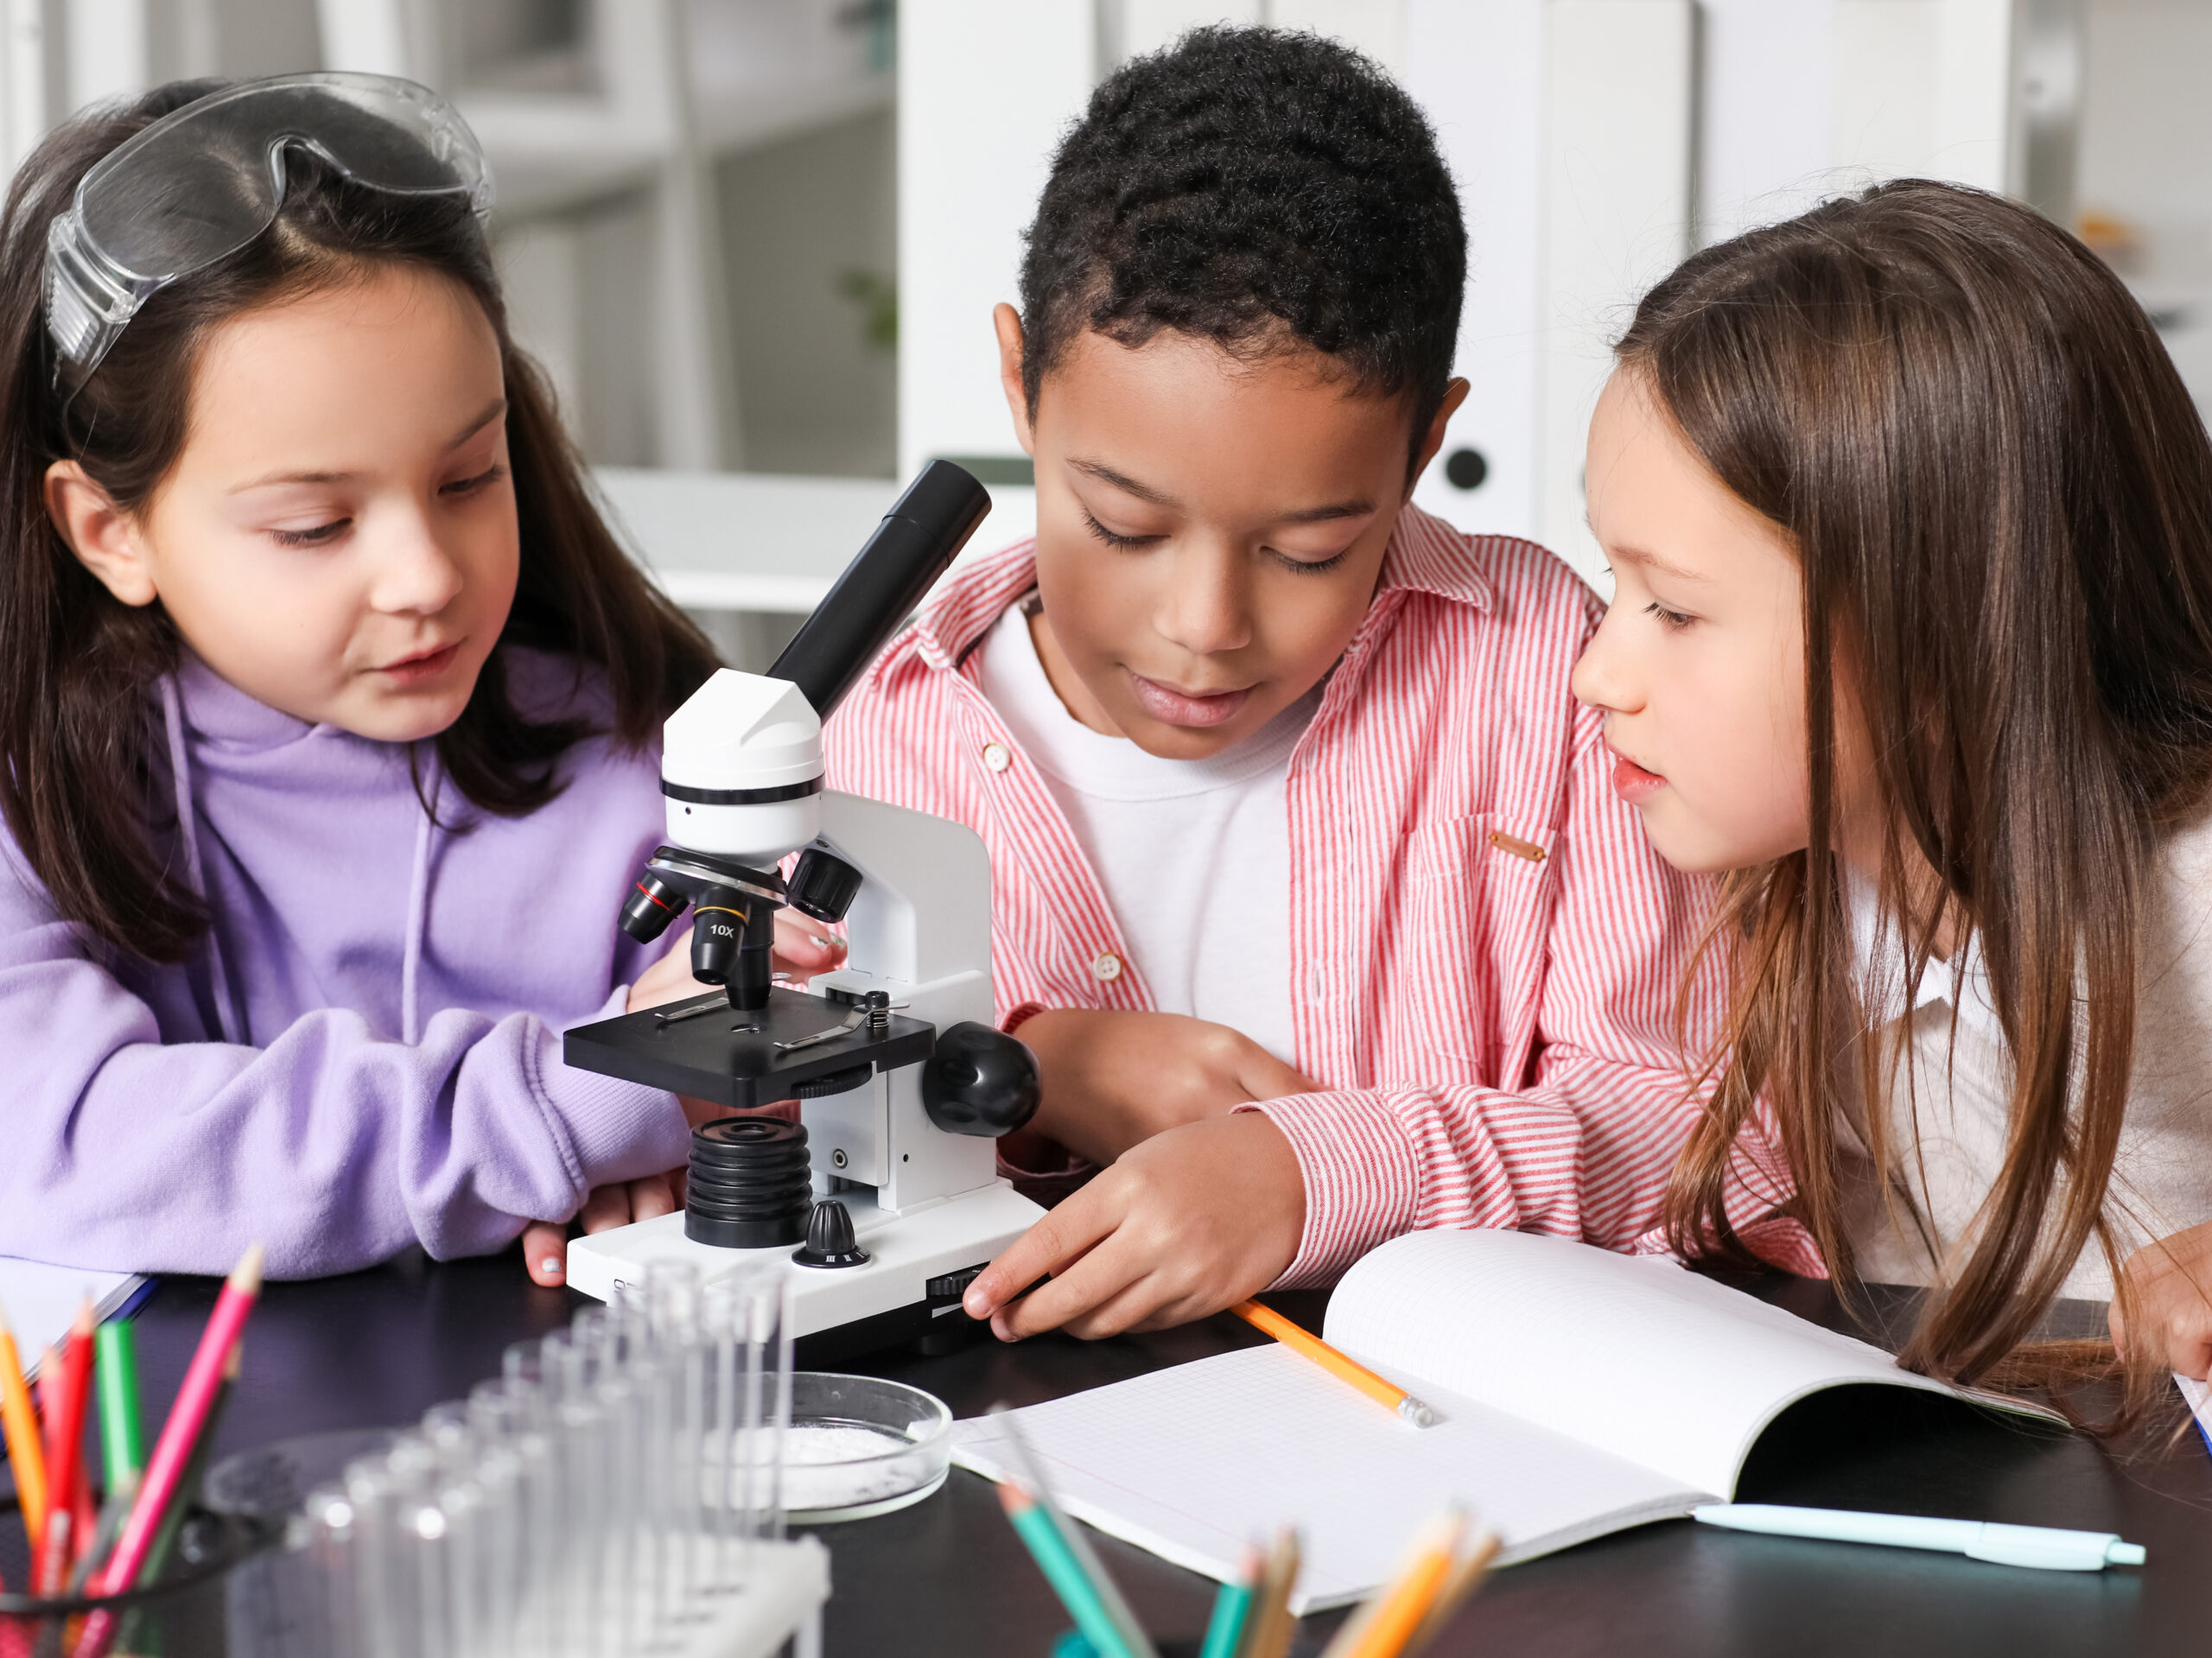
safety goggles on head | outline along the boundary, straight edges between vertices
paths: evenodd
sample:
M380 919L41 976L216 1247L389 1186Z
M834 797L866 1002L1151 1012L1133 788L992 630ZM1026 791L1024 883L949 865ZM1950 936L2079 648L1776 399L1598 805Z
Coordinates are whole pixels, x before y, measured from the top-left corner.
M401 195L447 195L465 200L480 216L489 211L493 194L489 168L475 137L453 106L423 86L397 78L334 71L243 81L191 103L146 127L101 160L80 181L72 206L49 228L43 285L48 327L57 350L56 384L72 394L89 377L140 308L165 287L212 265L253 241L274 222L286 194L286 153L295 147L311 152L353 182Z

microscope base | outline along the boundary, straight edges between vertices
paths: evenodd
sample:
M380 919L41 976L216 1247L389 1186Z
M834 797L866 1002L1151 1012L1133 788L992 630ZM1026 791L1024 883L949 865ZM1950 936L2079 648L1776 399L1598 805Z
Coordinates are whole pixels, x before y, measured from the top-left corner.
M957 1288L931 1293L931 1283L982 1267L1022 1235L1046 1211L1001 1180L899 1217L877 1209L868 1188L835 1192L851 1214L860 1245L873 1257L862 1266L825 1269L797 1266L790 1245L759 1249L721 1248L687 1239L681 1211L569 1241L566 1252L569 1286L599 1300L611 1298L618 1284L639 1282L652 1261L667 1260L690 1261L704 1280L779 1261L790 1287L793 1335L802 1343L801 1359L817 1365L839 1355L865 1352L967 1323Z

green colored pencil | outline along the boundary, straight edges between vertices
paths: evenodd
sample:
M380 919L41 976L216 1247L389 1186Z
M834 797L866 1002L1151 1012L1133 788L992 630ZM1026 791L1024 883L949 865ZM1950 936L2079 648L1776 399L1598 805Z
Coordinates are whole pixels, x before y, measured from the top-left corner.
M1008 1481L999 1487L1000 1500L1012 1524L1087 1641L1102 1658L1135 1658L1085 1572L1048 1515L1020 1486Z
M126 1319L101 1324L96 1333L97 1377L105 1482L111 1491L119 1488L126 1474L143 1474L146 1454L133 1324Z
M1248 1553L1242 1581L1224 1582L1219 1590L1200 1650L1199 1658L1236 1658L1253 1601L1254 1588L1262 1570L1255 1552Z

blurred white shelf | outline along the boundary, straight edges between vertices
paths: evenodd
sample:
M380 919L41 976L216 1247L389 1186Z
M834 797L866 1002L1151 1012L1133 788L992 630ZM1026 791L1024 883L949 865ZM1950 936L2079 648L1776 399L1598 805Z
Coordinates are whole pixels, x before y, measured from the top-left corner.
M470 89L458 99L464 113L493 162L503 213L521 216L563 211L650 180L667 159L670 140L662 125L591 96ZM712 89L703 92L696 106L697 143L705 155L718 156L760 148L890 105L894 85L888 75L825 77L747 89L742 97Z
M901 485L891 480L801 477L600 467L594 473L613 512L616 531L670 598L694 610L803 614L817 605L895 500ZM993 510L960 560L964 563L1033 533L1035 513L1033 489L992 487Z

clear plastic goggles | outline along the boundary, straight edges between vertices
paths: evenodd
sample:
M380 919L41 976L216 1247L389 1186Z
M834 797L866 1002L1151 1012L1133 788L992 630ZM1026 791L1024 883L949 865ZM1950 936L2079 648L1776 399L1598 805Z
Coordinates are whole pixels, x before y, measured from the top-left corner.
M140 308L166 286L212 265L251 243L274 222L286 194L286 153L296 147L310 152L355 183L401 195L448 195L466 199L479 216L489 212L493 193L490 171L476 137L451 105L423 86L394 77L334 72L288 75L238 83L177 110L135 135L92 168L49 230L43 285L48 331L57 349L56 384L73 393L89 377Z

